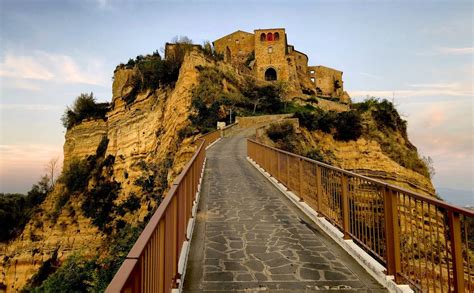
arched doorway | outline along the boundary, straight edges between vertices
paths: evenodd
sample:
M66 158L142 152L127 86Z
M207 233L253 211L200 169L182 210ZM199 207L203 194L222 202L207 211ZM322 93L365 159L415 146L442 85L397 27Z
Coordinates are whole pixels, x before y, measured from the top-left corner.
M265 80L269 81L273 81L277 80L277 73L275 69L273 68L268 68L265 72Z
M225 60L227 62L231 62L231 52L229 48L230 47L226 47Z

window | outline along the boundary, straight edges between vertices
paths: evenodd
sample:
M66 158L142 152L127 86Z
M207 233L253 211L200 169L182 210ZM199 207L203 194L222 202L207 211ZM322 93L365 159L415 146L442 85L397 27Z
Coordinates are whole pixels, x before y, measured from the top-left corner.
M264 33L263 32L260 36L260 41L265 41L266 39L266 34Z
M237 38L235 41L236 44L239 44L239 40Z
M273 52L273 48L272 47L268 47L268 53L271 54Z
M274 40L277 41L278 41L280 37L278 32L277 31L274 35Z
M273 34L272 33L268 33L267 36L267 41L273 41Z
M316 72L314 70L310 70L310 74L314 74Z
M311 80L314 84L315 82L315 78L313 77L311 77Z

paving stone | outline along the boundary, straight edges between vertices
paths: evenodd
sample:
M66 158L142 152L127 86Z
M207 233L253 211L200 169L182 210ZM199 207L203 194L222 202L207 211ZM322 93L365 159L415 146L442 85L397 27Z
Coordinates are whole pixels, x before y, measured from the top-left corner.
M300 271L300 277L301 275L302 279L311 280L318 280L320 279L320 275L318 270L316 270L305 268L301 268Z
M226 271L245 271L247 270L241 263L237 262L224 262L224 267Z
M289 264L275 268L270 268L269 270L272 275L279 274L295 274L297 269L296 268L293 264Z
M204 280L207 281L232 281L233 279L233 274L230 272L226 272L220 271L222 272L216 272L206 273L204 276Z
M264 266L260 261L254 260L249 260L245 262L244 261L244 265L251 269L252 270L258 272L262 272L264 268Z

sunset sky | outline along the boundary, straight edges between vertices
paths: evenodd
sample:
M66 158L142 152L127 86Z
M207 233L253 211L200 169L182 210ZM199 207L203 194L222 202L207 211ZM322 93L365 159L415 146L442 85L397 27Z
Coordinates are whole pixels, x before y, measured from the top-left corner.
M65 131L60 122L63 111L82 92L93 92L102 101L110 101L113 71L116 65L140 54L146 54L162 47L176 35L186 35L196 43L215 39L239 29L251 32L258 28L286 27L289 43L308 55L312 65L324 65L344 71L344 85L354 101L360 101L368 95L393 99L408 123L409 137L423 155L433 157L436 173L433 181L436 187L463 189L472 192L474 186L473 131L474 85L473 1L238 1L109 1L105 0L75 1L46 1L0 0L0 192L26 192L43 172L43 167L52 157L61 157Z

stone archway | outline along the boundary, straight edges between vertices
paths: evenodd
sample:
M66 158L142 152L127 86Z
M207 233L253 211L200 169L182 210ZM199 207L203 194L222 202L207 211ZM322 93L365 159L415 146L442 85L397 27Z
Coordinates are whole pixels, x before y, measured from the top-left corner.
M265 80L268 81L273 81L277 80L277 73L275 69L270 67L271 68L268 68L265 72Z

